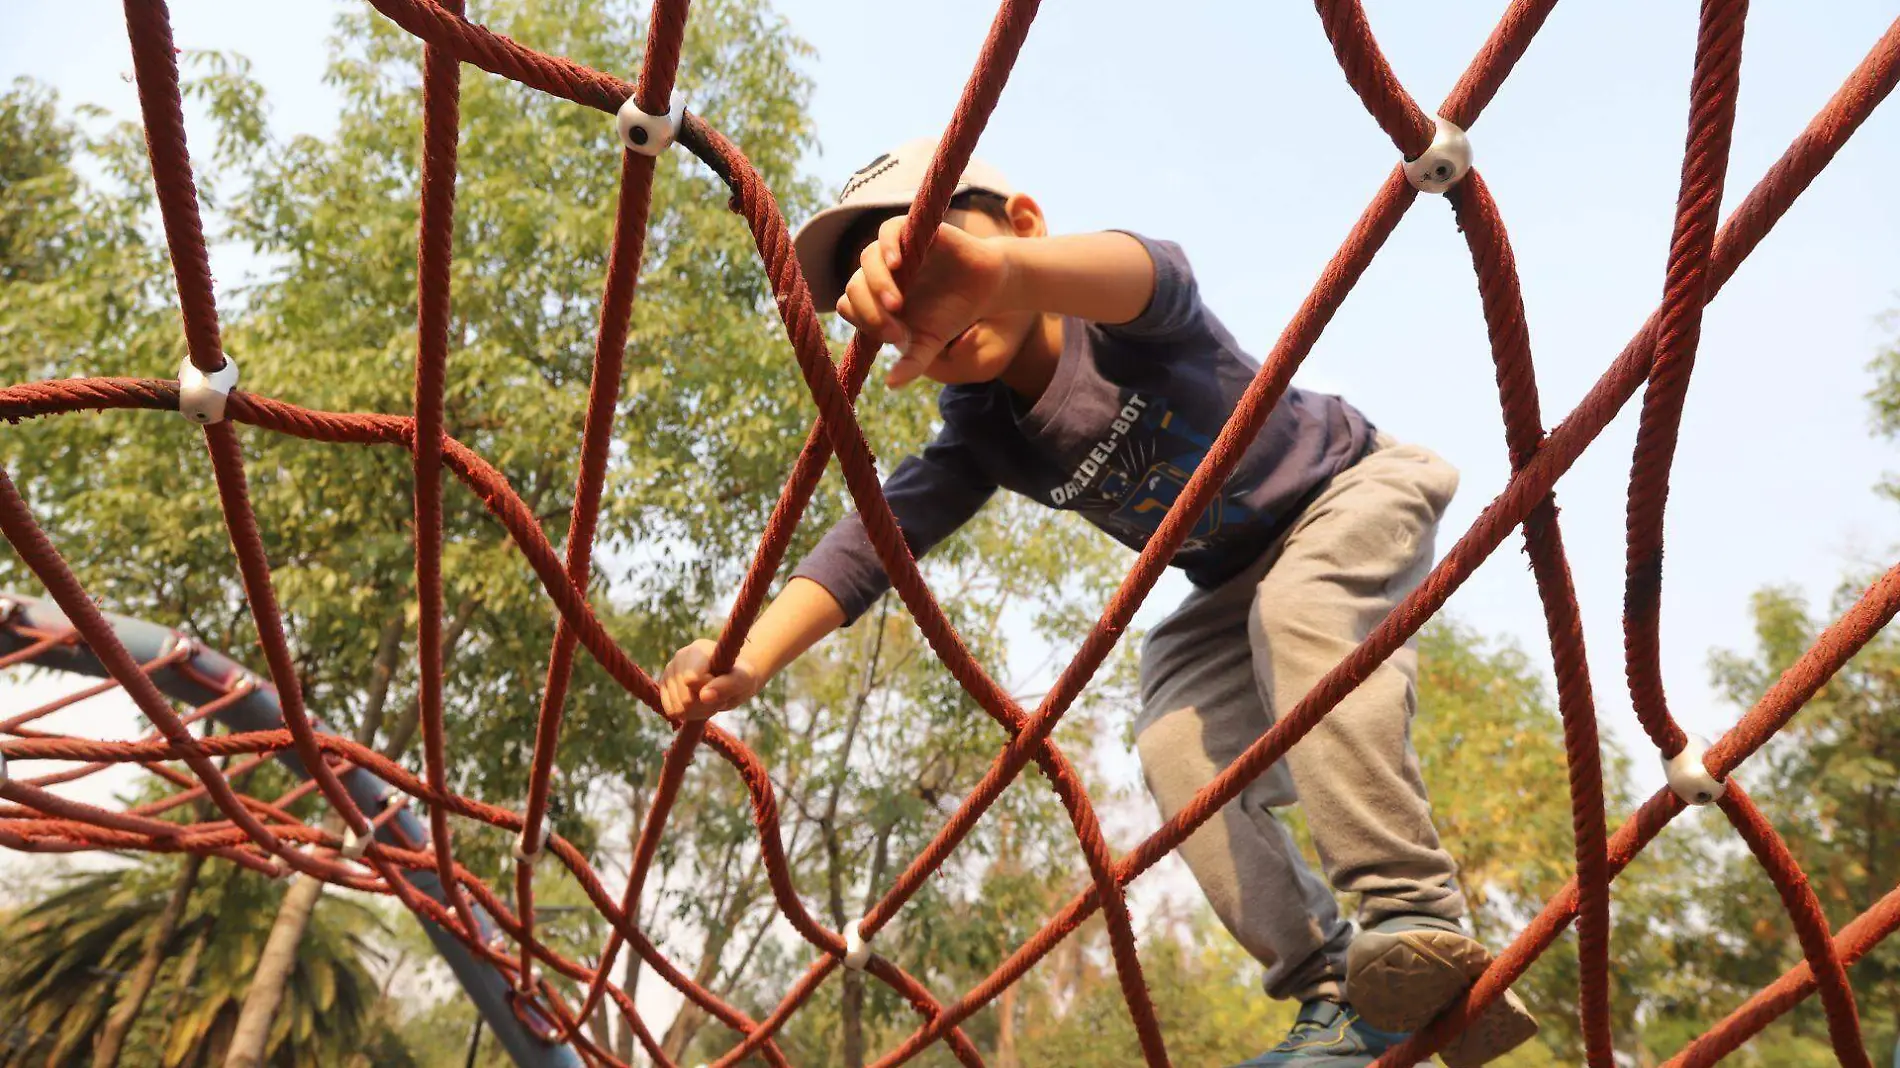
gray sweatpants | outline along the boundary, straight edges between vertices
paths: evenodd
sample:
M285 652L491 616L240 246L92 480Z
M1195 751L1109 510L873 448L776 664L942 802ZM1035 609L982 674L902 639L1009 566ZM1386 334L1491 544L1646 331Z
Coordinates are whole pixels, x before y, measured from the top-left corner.
M1333 479L1259 562L1218 588L1195 590L1147 636L1141 655L1142 709L1134 726L1145 779L1165 818L1172 816L1340 662L1430 570L1436 525L1458 484L1457 470L1425 448L1398 444L1381 434L1374 452ZM1361 921L1369 924L1399 912L1458 919L1465 909L1454 862L1439 843L1409 732L1416 705L1416 650L1409 642L1334 708L1317 726L1178 849L1221 920L1243 947L1266 966L1265 987L1276 998L1338 997L1352 930L1272 809L1300 802L1331 887L1361 897Z

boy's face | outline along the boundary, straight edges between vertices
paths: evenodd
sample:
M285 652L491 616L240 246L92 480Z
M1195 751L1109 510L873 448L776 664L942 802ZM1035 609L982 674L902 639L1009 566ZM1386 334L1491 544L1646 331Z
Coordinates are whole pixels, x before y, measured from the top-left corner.
M925 376L942 384L982 383L997 379L1010 367L1037 325L1041 315L1032 310L1002 313L978 320L958 335L924 371ZM1035 237L1045 235L1046 228L1039 206L1025 194L1010 197L1005 207L1008 223L982 211L954 209L946 213L944 223L981 238ZM864 244L856 250L861 255Z

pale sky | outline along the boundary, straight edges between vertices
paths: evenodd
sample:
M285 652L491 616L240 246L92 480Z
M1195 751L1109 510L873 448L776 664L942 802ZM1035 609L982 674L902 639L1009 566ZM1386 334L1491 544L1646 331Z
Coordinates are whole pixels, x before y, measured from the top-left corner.
M1058 232L1125 227L1183 244L1210 304L1255 355L1266 352L1397 156L1343 79L1309 5L1197 1L1051 0L1039 18L979 152L1040 200ZM1690 729L1716 735L1737 716L1707 686L1709 650L1749 646L1748 596L1763 584L1793 582L1824 602L1843 572L1885 566L1900 538L1900 510L1872 493L1895 453L1868 433L1866 364L1893 335L1877 318L1900 303L1900 107L1889 101L1859 132L1708 310L1670 495L1662 643L1672 707ZM1684 139L1697 5L1599 0L1561 5L1471 135L1478 163L1501 206L1521 269L1547 424L1555 424L1601 373L1659 300ZM1490 358L1468 254L1442 201L1422 196L1326 332L1298 382L1344 395L1384 429L1442 453L1465 475L1439 543L1448 546L1504 484L1508 467ZM995 8L988 0L777 0L777 7L817 50L813 107L823 151L810 166L831 187L890 144L942 129ZM1750 8L1727 208L1741 198L1900 11L1872 0L1756 0ZM1600 717L1635 754L1640 784L1658 786L1662 776L1629 711L1621 660L1622 532L1635 403L1556 488L1583 609ZM327 130L339 104L320 80L337 0L173 0L179 46L244 52L268 89L278 135ZM107 0L0 0L9 31L0 41L0 76L28 75L58 87L64 101L137 116L120 6ZM1369 19L1400 77L1429 110L1452 84L1505 5L1373 1ZM1516 536L1451 601L1454 614L1488 634L1511 635L1548 670L1542 614ZM1150 597L1149 621L1187 588L1173 576ZM628 41L627 77L641 44Z

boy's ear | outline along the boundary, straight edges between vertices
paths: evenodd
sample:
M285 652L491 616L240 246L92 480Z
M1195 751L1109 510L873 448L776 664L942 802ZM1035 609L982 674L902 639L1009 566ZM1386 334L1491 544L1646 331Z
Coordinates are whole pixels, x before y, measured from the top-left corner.
M1026 193L1016 193L1008 197L1004 206L1014 237L1047 237L1048 230L1041 206Z

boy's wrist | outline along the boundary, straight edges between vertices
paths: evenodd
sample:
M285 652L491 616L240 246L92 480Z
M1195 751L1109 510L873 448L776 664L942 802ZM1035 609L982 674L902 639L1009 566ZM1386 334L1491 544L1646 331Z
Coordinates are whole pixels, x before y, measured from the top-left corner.
M1030 257L1025 255L1029 245L1036 239L1008 236L997 236L985 239L999 250L1002 264L1002 281L997 294L995 311L1004 312L1037 310L1033 290L1034 267Z

